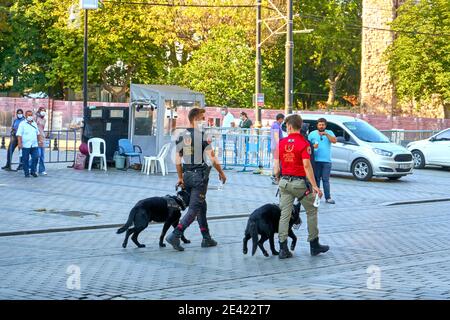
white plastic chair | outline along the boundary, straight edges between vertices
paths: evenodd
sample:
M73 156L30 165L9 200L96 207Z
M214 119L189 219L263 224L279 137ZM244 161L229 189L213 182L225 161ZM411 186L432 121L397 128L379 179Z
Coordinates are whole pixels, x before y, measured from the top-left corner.
M151 173L155 173L155 167L157 167L158 162L161 169L162 175L164 176L169 173L168 172L168 167L165 162L165 158L166 158L169 152L171 144L167 142L161 149L157 156L154 156L150 157L149 156Z
M89 160L89 166L88 170L91 171L92 164L95 157L98 157L102 159L100 163L100 170L105 169L103 170L107 171L106 154L106 145L105 140L104 140L100 138L92 138L88 140ZM102 151L102 146L103 144L103 154Z

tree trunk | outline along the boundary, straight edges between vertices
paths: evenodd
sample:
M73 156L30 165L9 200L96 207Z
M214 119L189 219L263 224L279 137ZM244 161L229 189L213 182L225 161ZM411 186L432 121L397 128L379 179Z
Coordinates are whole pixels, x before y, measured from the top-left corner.
M338 73L338 74L335 78L334 73L334 71L331 71L328 80L327 78L327 82L329 86L329 90L327 103L326 103L328 107L332 106L334 103L336 99L337 84L341 77L342 77L342 73Z
M118 102L118 99L123 96L128 92L129 88L129 83L131 79L132 74L135 70L135 66L130 66L127 70L125 80L119 91L114 90L113 86L109 84L108 85L107 77L104 70L101 76L102 76L103 84L104 89L110 93L112 93L111 94L113 98L113 102Z
M444 118L446 119L450 119L450 101L445 101L443 102L444 114Z

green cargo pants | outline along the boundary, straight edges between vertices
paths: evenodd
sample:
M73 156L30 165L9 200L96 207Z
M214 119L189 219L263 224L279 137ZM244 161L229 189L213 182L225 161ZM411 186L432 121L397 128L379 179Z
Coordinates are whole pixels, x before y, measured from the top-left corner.
M280 194L281 196L280 202L281 214L279 225L279 241L283 242L287 240L289 228L289 222L291 218L294 200L303 196L307 188L304 180L294 180L290 181L282 178L279 183ZM307 216L308 236L308 241L313 240L319 236L318 223L318 216L317 218L318 209L313 206L315 195L311 192L301 200L301 204L305 208Z

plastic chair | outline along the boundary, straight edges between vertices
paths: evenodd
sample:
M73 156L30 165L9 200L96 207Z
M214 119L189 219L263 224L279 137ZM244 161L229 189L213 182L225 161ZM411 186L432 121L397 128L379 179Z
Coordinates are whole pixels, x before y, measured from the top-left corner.
M130 164L130 159L128 158L138 157L139 159L139 163L142 165L141 159L142 151L141 147L137 145L132 145L129 139L121 139L118 141L119 149L119 154L127 157L128 163L128 168Z
M105 140L104 140L100 138L92 138L88 140L89 160L89 166L88 170L91 171L92 164L95 157L98 157L102 159L100 163L100 169L103 170L107 171L106 154L106 145ZM103 146L103 153L102 150L102 144Z
M155 167L157 167L158 162L161 169L162 175L164 176L169 173L168 172L168 167L165 162L165 158L166 158L169 152L171 144L167 143L162 147L157 156L155 156L149 157L151 172L151 173L155 173Z

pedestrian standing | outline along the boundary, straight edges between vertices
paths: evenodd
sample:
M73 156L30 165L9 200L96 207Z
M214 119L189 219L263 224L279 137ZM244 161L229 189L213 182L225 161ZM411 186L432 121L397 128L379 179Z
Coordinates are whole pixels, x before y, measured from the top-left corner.
M10 132L10 140L7 152L7 160L6 165L2 167L3 170L12 171L11 166L12 156L15 150L18 145L17 131L20 124L25 118L24 119L23 110L21 109L17 109L16 114L16 119L14 119ZM20 158L19 160L19 165L17 169L17 170L21 170L22 168L22 163Z
M223 107L221 113L223 117L222 127L227 128L228 128L232 127L232 123L235 122L234 116L229 112L228 107Z
M245 129L250 129L253 124L251 120L248 117L247 113L245 112L241 112L240 117L241 121L239 125L240 128Z
M308 140L309 131L309 124L307 123L303 123L302 127L300 131L300 132L305 139L307 141L308 141L310 146L311 150L314 150L314 146L312 142ZM310 160L313 170L315 167L315 163L314 152L311 152L310 156ZM317 184L317 179L316 182Z
M283 122L285 117L284 114L279 113L276 117L276 121L272 124L270 132L271 134L270 142L271 144L271 152L273 156L274 160L274 164L276 159L278 159L278 145L280 140L283 136L281 126ZM275 166L273 170L272 180L272 184L276 184L277 183L275 179Z
M292 257L292 253L288 250L287 240L289 229L289 223L291 216L295 198L299 199L307 214L308 236L308 240L310 244L310 253L314 256L328 251L330 247L319 244L318 216L318 209L313 204L317 193L320 198L322 196L322 192L316 183L312 167L310 162L311 148L308 141L301 135L300 130L302 126L302 118L298 115L294 114L287 117L285 122L287 127L288 136L280 141L279 146L279 159L275 163L275 169L276 179L279 179L280 201L281 215L279 225L279 237L280 247L279 258L283 259Z
M330 178L332 166L331 157L331 144L336 143L337 139L332 130L326 130L327 122L325 118L320 118L317 122L317 130L313 131L309 134L308 139L314 144L314 155L315 161L314 172L317 183L320 188L320 182L322 179L326 202L327 204L335 204L335 201L331 198L330 187Z
M30 175L34 177L38 177L36 172L38 159L39 155L38 147L43 146L43 142L36 123L33 119L33 115L32 111L28 110L25 114L26 119L20 123L16 134L18 138L18 146L21 151L22 149L22 163L25 177L29 177ZM30 166L30 155L31 157L31 169Z
M38 127L40 135L44 140L45 135L44 131L46 123L46 111L44 107L40 107L37 113L36 114L36 123ZM45 160L45 146L43 145L38 148L39 154L38 163L39 167L38 172L41 175L47 175L44 162Z
M176 165L178 177L177 185L186 189L190 194L190 199L188 211L183 217L177 227L165 240L172 245L175 250L182 251L185 249L180 245L180 239L184 232L196 218L198 222L203 239L200 247L212 247L217 245L217 242L211 237L207 221L207 210L206 195L211 167L205 161L207 156L219 174L219 178L223 184L226 182L226 177L218 161L210 144L210 140L206 136L204 132L205 110L200 108L192 108L188 115L190 127L183 132L177 140L176 147Z

